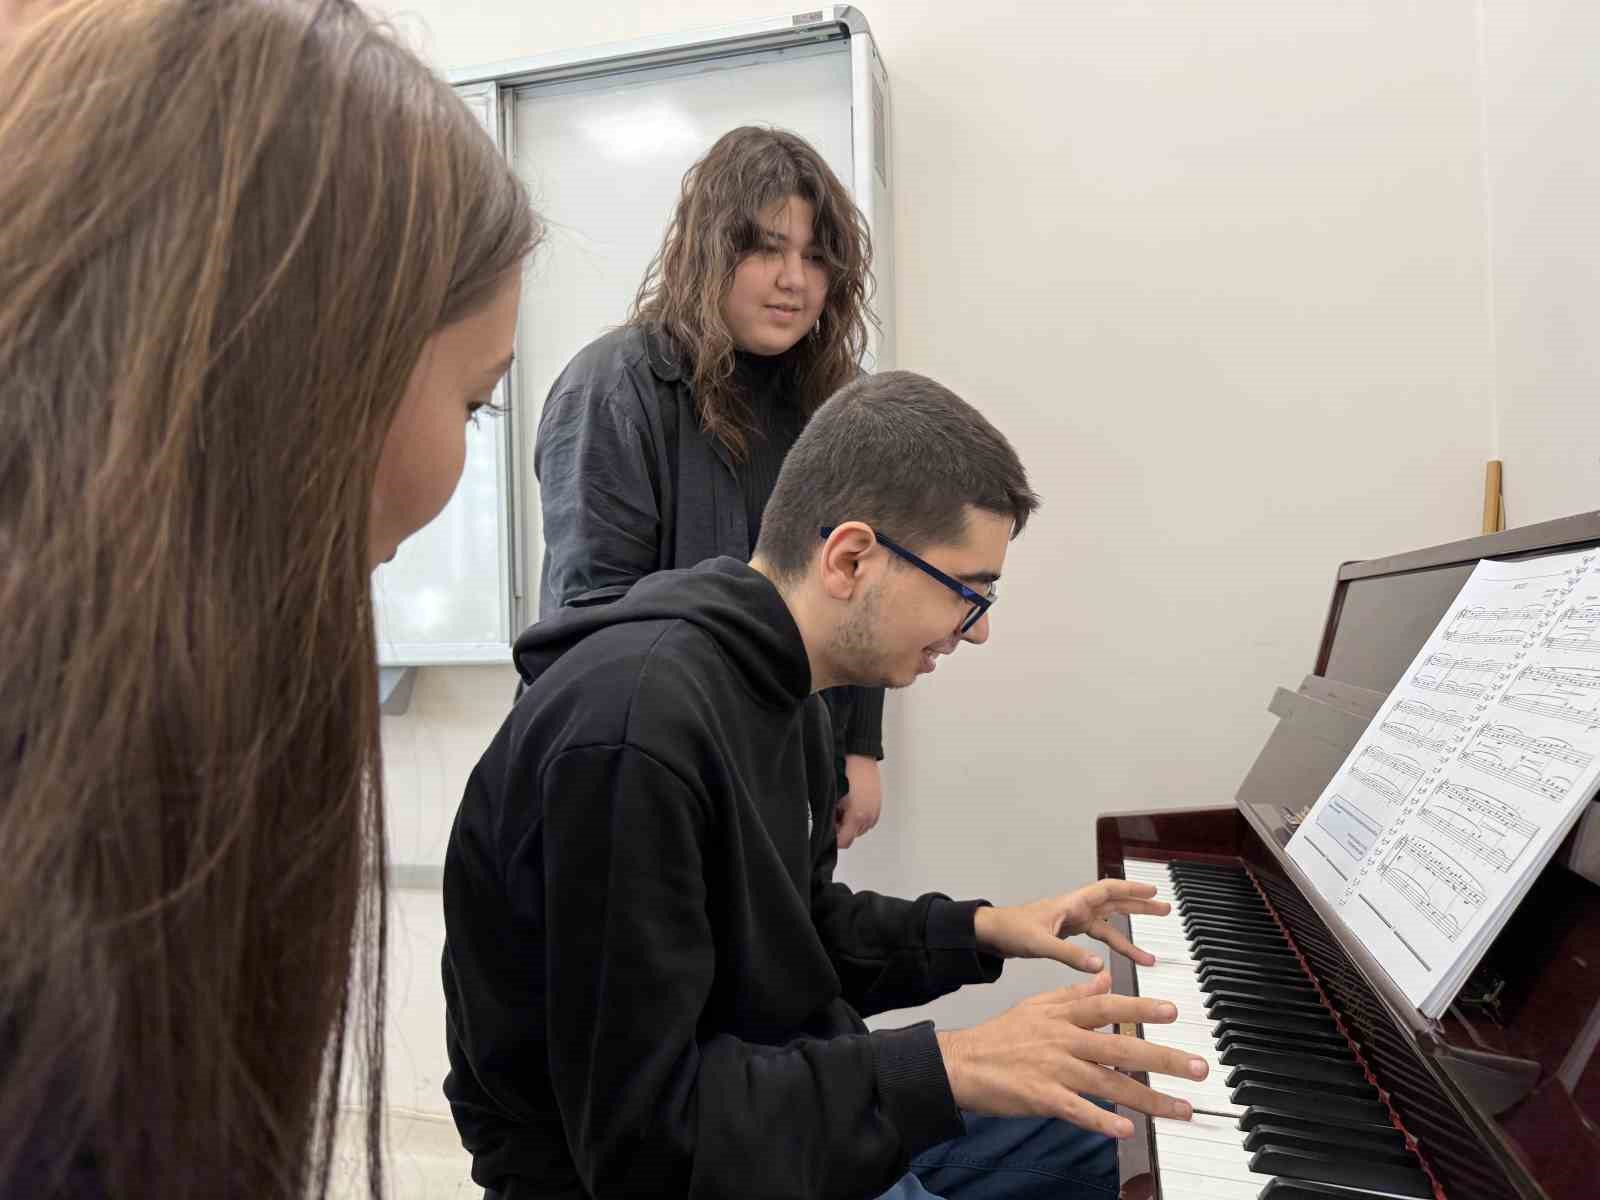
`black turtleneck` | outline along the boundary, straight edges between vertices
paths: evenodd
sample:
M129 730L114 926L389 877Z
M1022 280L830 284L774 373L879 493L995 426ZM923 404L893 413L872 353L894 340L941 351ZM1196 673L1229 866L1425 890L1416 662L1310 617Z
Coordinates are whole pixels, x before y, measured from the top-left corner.
M736 471L744 500L750 544L753 553L759 534L763 510L773 491L783 460L804 427L805 417L785 386L789 377L785 356L763 356L736 351L734 380L750 404L752 427L747 457L737 465Z

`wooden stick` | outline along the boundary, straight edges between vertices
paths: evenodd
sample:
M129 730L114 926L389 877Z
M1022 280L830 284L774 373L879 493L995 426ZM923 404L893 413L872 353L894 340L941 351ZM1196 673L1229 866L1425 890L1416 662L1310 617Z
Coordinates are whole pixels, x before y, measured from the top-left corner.
M1486 467L1482 528L1484 534L1499 532L1503 529L1502 482L1502 460L1488 460Z

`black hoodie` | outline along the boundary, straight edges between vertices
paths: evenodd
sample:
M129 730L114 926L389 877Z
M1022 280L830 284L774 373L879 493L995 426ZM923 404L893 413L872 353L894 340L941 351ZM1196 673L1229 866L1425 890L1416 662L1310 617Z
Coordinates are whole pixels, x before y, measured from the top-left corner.
M933 894L912 902L852 891L831 879L835 858L830 736L798 628L773 584L744 564L725 558L647 577L612 605L568 610L527 630L514 649L527 689L469 779L450 839L443 882L447 937L443 966L451 1071L444 1084L478 1184L525 1196L702 1196L869 1197L893 1185L913 1154L963 1132L931 1024L868 1034L859 1015L914 1005L999 974L1000 960L975 949L974 908Z

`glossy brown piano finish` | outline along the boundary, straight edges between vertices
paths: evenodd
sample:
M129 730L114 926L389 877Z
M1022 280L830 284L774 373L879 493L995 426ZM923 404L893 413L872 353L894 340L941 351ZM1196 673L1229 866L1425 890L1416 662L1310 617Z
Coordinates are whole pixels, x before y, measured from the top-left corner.
M1308 896L1283 849L1290 835L1289 812L1303 809L1338 766L1326 745L1315 748L1315 765L1296 776L1283 757L1295 753L1292 737L1267 747L1232 807L1110 814L1096 825L1100 875L1122 877L1125 859L1184 859L1242 864L1254 877L1427 1163L1444 1200L1600 1200L1600 892L1591 851L1585 859L1569 843L1547 866L1455 1002L1437 1022L1420 1017L1318 899ZM1400 677L1480 557L1517 558L1600 545L1600 512L1385 559L1341 566L1315 664L1300 694L1325 700L1346 690L1385 694ZM1127 1200L1159 1197L1159 1157L1146 1122L1125 1110L1137 1132L1121 1153ZM1114 988L1135 991L1133 966L1113 955ZM1590 830L1600 829L1600 806L1591 806ZM1278 796L1270 785L1275 779L1294 782Z

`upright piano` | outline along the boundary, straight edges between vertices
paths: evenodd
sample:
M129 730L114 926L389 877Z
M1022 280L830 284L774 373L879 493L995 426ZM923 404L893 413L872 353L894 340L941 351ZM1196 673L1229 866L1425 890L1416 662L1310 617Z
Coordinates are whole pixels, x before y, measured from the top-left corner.
M1148 1118L1123 1108L1136 1133L1119 1146L1124 1200L1361 1200L1374 1195L1460 1200L1600 1200L1600 804L1594 801L1441 1019L1423 1018L1318 895L1285 851L1289 838L1432 631L1479 560L1527 558L1600 545L1600 512L1340 567L1313 670L1294 690L1280 687L1267 706L1278 721L1230 807L1113 814L1096 822L1100 876L1149 880L1174 904L1170 918L1119 918L1161 961L1148 970L1113 955L1114 991L1174 999L1181 1022L1136 1031L1159 1042L1192 1048L1212 1062L1211 1077L1199 1085L1157 1077L1146 1082L1192 1100L1197 1116L1190 1124Z

